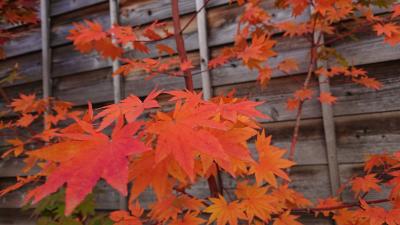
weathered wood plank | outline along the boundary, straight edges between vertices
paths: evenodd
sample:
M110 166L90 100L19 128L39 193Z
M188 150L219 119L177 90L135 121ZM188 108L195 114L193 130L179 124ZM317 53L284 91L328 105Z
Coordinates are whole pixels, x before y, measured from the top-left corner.
M24 211L21 209L1 209L0 212L0 225L35 225L36 223L35 219L31 217L31 212L29 211Z
M78 0L80 1L72 0L51 0L50 9L50 14L51 16L55 16L66 13L83 8L93 6L93 5L107 2L107 0Z

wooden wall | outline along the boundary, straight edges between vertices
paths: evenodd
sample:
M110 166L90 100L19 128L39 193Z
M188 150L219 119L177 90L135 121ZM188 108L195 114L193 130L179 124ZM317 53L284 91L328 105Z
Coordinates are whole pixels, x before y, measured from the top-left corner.
M339 79L331 80L332 93L339 98L333 107L338 163L341 182L346 182L354 173L360 171L360 165L368 154L385 151L390 152L399 149L400 141L400 47L393 47L383 44L382 40L371 33L362 33L357 39L336 42L332 45L354 65L362 66L374 77L385 84L380 91L373 91ZM83 55L74 50L70 42L65 38L73 22L92 19L102 23L105 27L109 26L108 0L51 0L51 36L53 95L58 98L74 102L77 106L84 105L88 100L100 105L112 102L113 92L110 61L104 60L95 54ZM273 136L274 145L289 148L291 134L294 124L295 114L285 109L285 101L301 85L294 80L304 80L308 54L308 42L299 38L278 37L280 41L275 50L281 54L272 60L272 64L278 63L287 56L299 61L300 69L296 74L289 75L276 72L268 88L262 90L256 83L257 73L248 70L238 62L233 62L227 66L213 70L211 76L214 95L225 93L235 88L239 96L248 96L255 101L267 101L258 109L271 116L271 120L260 121ZM297 165L291 172L293 187L304 193L306 197L315 200L329 196L331 192L321 106L317 100L311 100L304 105L304 113L296 156ZM25 35L8 43L5 47L8 58L0 62L0 77L5 76L15 63L19 64L24 78L11 85L5 86L5 90L10 97L15 97L20 93L41 93L41 51L40 26L27 29L20 29ZM211 0L207 10L209 33L208 41L212 56L216 55L224 45L232 43L237 21L242 8L228 4L229 0ZM121 24L144 25L156 19L171 22L170 0L149 0L131 1L127 0L122 2ZM126 77L124 85L125 95L132 94L144 96L156 86L168 90L184 87L183 79L160 76L148 81L144 80L145 74L136 73ZM19 211L24 194L21 190L0 199L0 224L32 224L28 216ZM0 188L12 183L22 165L20 158L10 160L0 160ZM105 185L100 183L97 198L98 208L109 210L118 208L119 195ZM184 33L186 47L195 66L199 66L198 39L195 20ZM187 21L195 10L195 0L180 0L182 20ZM276 12L270 11L276 21L283 21L289 19L289 13L280 11ZM330 221L304 218L305 224L328 224ZM207 194L205 183L194 188L197 193ZM201 88L200 75L194 75L195 88ZM264 1L264 7L272 9L272 1ZM169 39L162 41L174 47L174 39ZM344 199L351 200L351 195L344 193ZM224 180L226 186L234 185L228 180ZM318 93L318 85L313 86ZM0 107L5 107L2 101Z

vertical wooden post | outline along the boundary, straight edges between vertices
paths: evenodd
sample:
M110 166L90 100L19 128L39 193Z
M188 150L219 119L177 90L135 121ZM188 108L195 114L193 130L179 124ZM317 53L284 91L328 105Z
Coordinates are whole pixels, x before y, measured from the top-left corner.
M334 119L333 110L332 105L321 103L323 123L325 138L326 150L330 180L331 190L332 195L336 195L340 185L339 169L338 165L336 145L336 139ZM319 76L319 86L320 92L330 92L329 78L323 76ZM324 66L326 67L325 63L318 62L319 66Z
M51 68L52 60L51 56L50 37L50 23L49 6L50 0L40 0L40 8L41 28L41 32L42 54L42 85L43 99L47 99L52 96ZM45 121L45 129L48 125ZM48 114L46 112L45 116Z
M119 0L109 0L110 18L110 22L111 26L119 24ZM113 84L114 102L117 103L122 99L122 79L120 75L119 74L114 76L113 77ZM120 64L118 60L114 60L112 63L112 68L113 74L120 66ZM113 42L117 41L113 37Z
M118 25L119 23L119 0L109 0L110 19L110 23L111 27L114 25ZM114 103L117 103L121 101L122 97L122 79L120 75L119 74L113 76L113 85ZM123 210L127 209L128 207L128 201L126 197L121 195L119 197L119 208ZM120 66L118 59L117 59L112 62L112 72L114 73ZM115 44L117 42L113 36L112 40Z
M325 138L326 152L328 164L329 175L331 191L331 195L336 195L338 190L340 186L340 180L338 163L337 159L336 142L335 128L333 110L332 105L321 103L322 114L324 133ZM329 78L323 76L319 76L318 79L320 92L330 92ZM318 45L324 45L324 38L323 34L319 32L314 32L314 43ZM317 60L316 67L328 67L326 61ZM314 11L314 8L311 8L311 16ZM321 49L317 49L318 52Z
M204 7L205 1L203 0L196 0L197 22L198 36L199 42L200 60L202 84L202 88L204 99L209 100L212 96L212 89L210 79L210 74L208 70L208 65L209 53L207 37L207 27L206 8Z

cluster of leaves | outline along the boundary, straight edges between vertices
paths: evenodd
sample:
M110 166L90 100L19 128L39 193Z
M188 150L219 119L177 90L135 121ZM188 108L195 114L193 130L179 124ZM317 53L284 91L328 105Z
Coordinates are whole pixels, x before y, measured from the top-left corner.
M3 46L10 38L15 37L11 31L7 31L8 26L12 25L27 24L36 24L38 21L37 13L37 9L38 1L36 0L0 0L0 18L1 22L0 33L0 46ZM1 48L0 58L3 58L5 55Z
M104 107L96 115L90 104L86 113L80 116L78 112L69 112L69 104L55 101L52 108L56 114L47 120L49 124L42 132L26 140L10 141L13 146L4 156L13 153L18 156L24 153L27 162L32 162L41 168L41 172L28 181L23 179L15 185L3 190L4 194L40 177L46 177L45 183L27 193L26 202L37 203L66 185L65 193L66 197L65 214L70 215L92 190L101 177L119 192L126 195L128 182L133 183L130 193L131 205L147 187L151 187L157 197L157 201L146 215L152 221L177 223L181 220L203 221L195 218L202 211L212 213L210 221L217 217L220 224L230 221L234 222L239 218L253 220L256 216L264 220L270 219L272 214L287 211L292 205L299 207L301 202L307 202L302 196L285 186L279 186L276 177L290 180L284 170L295 164L283 158L286 150L270 145L271 137L266 137L264 133L258 133L259 127L254 119L265 116L254 108L262 103L227 96L214 98L210 101L203 101L201 94L185 91L171 91L162 94L171 96L169 102L176 105L170 112L155 111L150 120L142 121L138 119L146 110L158 108L159 104L155 98L163 92L155 90L143 101L132 95L119 103ZM216 173L218 167L234 178L250 179L238 186L237 195L241 200L240 204L233 202L228 204L222 196L216 199L210 199L214 204L206 208L206 202L186 193L190 187ZM21 114L18 120L4 124L4 129L11 129L17 126L27 128L46 108L45 100L35 99L34 95L22 96L11 103L14 111ZM115 221L143 215L132 209L132 216L125 213L113 213L111 218ZM247 143L253 137L257 137L256 147L258 152L257 160L251 156ZM37 144L33 149L26 149L24 145L38 138L50 144L45 146ZM68 118L75 122L63 128L53 128L53 124ZM253 211L252 207L260 206L252 202L256 194L266 201L259 210ZM226 209L243 210L238 218ZM289 198L288 202L282 197L283 193ZM219 212L217 207L227 207ZM255 177L256 183L251 182L251 177ZM182 213L186 215L182 218L177 216ZM220 212L225 216L219 217ZM269 188L262 186L268 184Z
M209 223L216 221L218 225L236 224L240 221L246 221L250 224L263 224L272 220L276 224L298 224L296 212L312 212L332 217L338 224L400 224L399 210L400 172L400 152L370 156L365 165L365 176L353 178L343 189L347 188L353 191L358 202L348 204L334 198L321 200L312 208L313 204L299 193L289 187L290 179L285 170L293 166L293 162L284 158L285 150L271 144L271 136L266 136L254 119L265 116L255 109L260 103L228 96L214 98L210 101L203 101L201 94L185 91L153 92L142 102L138 97L131 95L120 103L107 106L95 113L90 104L86 113L70 112L70 104L54 101L52 108L55 114L51 116L42 132L27 139L16 139L7 141L14 146L2 156L7 157L12 153L17 156L26 155L27 172L35 166L42 169L35 175L20 179L16 184L3 190L0 195L13 191L28 183L37 182L42 177L46 177L46 182L27 193L26 202L38 203L36 211L41 215L39 223L52 224L54 219L60 224L81 224L85 219L94 224L108 220L102 215L94 216L91 193L97 182L102 178L122 194L127 194L128 183L133 183L129 193L129 211L114 211L109 218L117 224L141 224L147 222L175 224L202 224L206 222L200 214L209 214ZM19 99L14 99L10 106L21 116L18 120L3 125L3 131L12 130L16 127L29 129L33 122L20 123L32 115L35 119L43 114L47 101L30 96L21 95ZM217 168L237 181L237 186L216 197L205 199L190 194L192 186L216 174ZM381 191L383 186L390 187L391 191L381 202L390 203L385 208L371 205L375 202L366 200L368 193ZM157 199L146 211L140 207L139 197L147 188L151 188ZM154 110L160 106L156 98L160 95L170 95L169 102L176 105L171 111ZM52 127L67 119L74 120L72 124L59 128ZM255 138L256 154L252 154L247 143ZM143 121L139 119L144 112L151 114L151 119Z
M89 21L83 23L77 23L72 30L68 39L72 40L77 50L83 53L87 53L92 51L96 51L105 58L118 59L124 63L114 74L128 75L129 73L137 71L145 71L147 75L167 74L173 76L182 76L184 72L192 68L191 61L180 62L178 59L172 57L166 59L161 58L156 59L148 57L140 58L130 58L123 55L124 49L131 49L139 52L143 54L149 54L153 51L157 51L161 56L166 55L172 56L176 51L167 45L159 43L154 46L149 47L148 44L166 39L172 36L167 23L163 23L155 22L145 28L139 29L134 29L129 26L123 26L115 25L107 31L103 29L100 23ZM178 66L182 70L173 71Z

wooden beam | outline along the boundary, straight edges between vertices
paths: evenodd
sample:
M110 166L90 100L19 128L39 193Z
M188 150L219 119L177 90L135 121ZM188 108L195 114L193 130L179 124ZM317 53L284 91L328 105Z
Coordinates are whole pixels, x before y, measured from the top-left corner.
M208 68L209 54L209 50L207 36L208 38L207 31L207 24L206 9L205 5L211 0L196 0L197 21L198 37L199 44L200 60L201 77L202 83L202 87L203 95L204 99L209 100L212 96L212 91L210 79L210 74Z
M111 26L119 24L119 0L109 0L110 16L110 22ZM122 96L122 79L120 75L119 74L113 76L113 82L114 102L117 103L121 100ZM117 59L112 62L112 68L113 74L120 67L120 63ZM112 42L116 43L116 41L114 37Z
M335 127L334 120L333 109L331 104L321 103L322 116L325 140L327 161L328 163L329 176L331 192L332 196L336 196L340 186L340 178L338 162L337 158L336 139ZM331 93L330 89L329 78L324 76L318 76L319 85L320 93L325 92ZM314 43L317 45L324 45L324 37L323 33L319 32L314 32ZM316 64L317 68L322 67L327 68L328 66L326 61L321 60L317 60ZM313 6L311 9L311 16L314 11ZM321 47L316 50L320 51Z
M330 182L332 195L337 195L337 192L340 186L339 168L338 165L336 143L336 137L334 120L333 113L333 106L325 103L321 103L323 122L324 131L326 148L326 152L328 164L330 178ZM319 76L319 86L320 92L330 92L329 78L323 76ZM317 66L322 66L326 67L325 63L319 62Z
M51 90L51 59L50 36L50 28L49 5L49 0L42 0L40 1L41 29L42 54L42 74L43 94L43 98L47 98L51 96L52 95Z
M41 30L41 34L42 56L42 89L43 99L47 99L52 96L52 88L51 71L52 59L51 55L50 38L50 21L49 8L50 0L41 0L40 3ZM46 129L49 128L49 124L46 122L46 118L49 112L49 110L45 113L44 126Z

